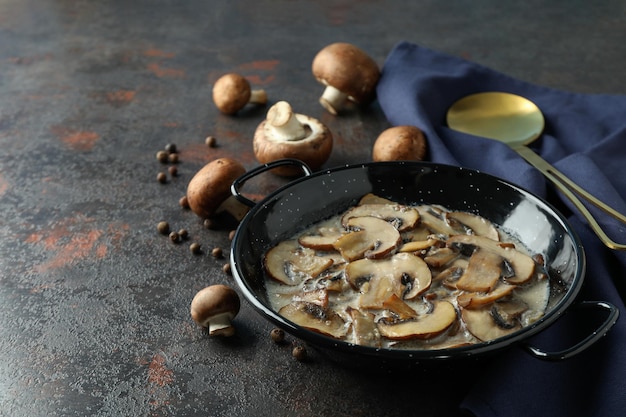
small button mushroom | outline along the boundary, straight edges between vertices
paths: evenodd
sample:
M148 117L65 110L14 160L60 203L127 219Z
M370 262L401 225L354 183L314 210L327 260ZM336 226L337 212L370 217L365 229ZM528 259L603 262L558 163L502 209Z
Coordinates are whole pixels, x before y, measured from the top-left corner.
M215 83L213 87L213 100L218 109L224 114L232 115L236 113L248 104L267 104L267 93L262 89L252 90L250 84L247 79L240 75L235 73L228 73L219 78Z
M332 150L333 144L333 137L328 128L317 119L304 115L295 113L289 103L285 101L279 101L270 108L264 121L260 123L255 132L253 142L254 153L258 161L262 163L267 163L285 158L294 158L303 161L313 170L319 169L327 160ZM299 168L292 166L283 166L273 169L274 174L285 176L293 176L300 172Z
M322 84L327 87L320 99L320 103L326 110L335 115L342 110L348 100L358 104L367 105L375 99L375 89L380 77L380 70L376 62L360 48L348 43L339 42L328 45L317 53L312 64L312 72L315 78Z
M234 198L231 193L230 188L233 181L245 173L246 171L242 164L235 160L230 158L220 158L210 162L198 171L190 181L187 188L187 202L191 210L199 216L203 218L209 218L221 212L229 212L236 220L240 221L247 212L249 208Z
M396 126L385 130L379 135L373 147L372 157L373 161L391 161L402 160L421 161L426 157L427 145L425 137L423 133L419 128L412 126Z
M198 292L191 302L190 313L193 320L200 325L209 329L209 335L214 336L231 336L235 334L235 329L232 325L231 320L238 314L240 307L240 300L238 295L235 290L225 285L218 284L206 287Z

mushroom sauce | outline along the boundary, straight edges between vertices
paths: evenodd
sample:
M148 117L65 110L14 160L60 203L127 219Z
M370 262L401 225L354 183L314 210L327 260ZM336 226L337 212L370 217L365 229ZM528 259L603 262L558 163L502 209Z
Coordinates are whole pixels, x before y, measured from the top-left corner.
M440 349L481 343L510 334L540 319L548 305L550 286L541 255L531 256L513 237L481 217L467 212L451 211L436 205L405 206L369 193L357 205L330 219L321 222L276 245L266 252L263 260L269 302L280 315L305 328L350 343L381 348Z

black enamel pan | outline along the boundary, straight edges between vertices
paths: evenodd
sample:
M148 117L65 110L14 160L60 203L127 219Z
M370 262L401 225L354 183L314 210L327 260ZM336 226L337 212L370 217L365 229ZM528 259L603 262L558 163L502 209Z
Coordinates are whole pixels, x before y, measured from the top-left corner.
M234 197L252 207L239 226L231 247L231 263L233 275L245 299L266 319L298 338L336 357L407 366L436 361L484 356L517 346L522 347L537 358L548 360L562 360L582 352L608 332L620 313L612 304L600 301L575 302L585 277L585 255L581 242L564 217L544 200L506 181L474 170L423 162L379 162L340 167L314 173L304 164L295 160L282 160L250 170L231 186ZM266 292L262 259L265 252L275 244L292 236L306 227L344 211L355 204L367 192L404 204L437 204L453 210L467 211L482 216L516 236L531 252L543 255L550 278L555 283L546 313L540 320L512 334L493 341L463 347L429 350L382 349L351 344L307 330L277 314L270 306ZM595 308L606 311L606 318L598 328L577 344L561 351L549 352L527 344L530 337L547 329L569 309L575 307ZM240 191L243 184L252 177L279 165L294 164L302 168L304 176L289 183L256 203L243 196Z

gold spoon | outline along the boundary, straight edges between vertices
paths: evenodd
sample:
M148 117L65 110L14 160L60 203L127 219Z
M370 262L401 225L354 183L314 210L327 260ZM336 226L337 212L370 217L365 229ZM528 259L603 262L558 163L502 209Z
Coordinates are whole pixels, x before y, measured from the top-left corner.
M523 97L513 94L501 92L485 92L467 96L455 102L447 112L447 122L449 127L454 130L503 142L512 148L528 162L536 168L547 178L570 200L586 219L592 229L607 247L617 250L626 250L626 244L620 244L615 242L607 236L593 216L576 195L580 196L620 221L626 224L626 216L617 211L587 192L526 146L539 137L543 131L545 123L543 115L538 107L531 101Z

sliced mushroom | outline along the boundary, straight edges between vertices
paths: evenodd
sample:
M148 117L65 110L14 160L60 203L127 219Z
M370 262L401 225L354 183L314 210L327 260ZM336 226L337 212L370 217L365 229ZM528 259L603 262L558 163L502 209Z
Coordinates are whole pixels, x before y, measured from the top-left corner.
M356 344L364 346L380 347L381 343L380 334L374 320L375 318L374 314L350 307L347 307L346 311L350 316L352 320L352 330L354 334Z
M347 333L347 328L346 324L339 314L330 309L322 307L314 303L303 301L297 301L286 305L279 310L279 314L289 320L307 329L339 339L343 338Z
M415 310L411 308L408 304L395 294L391 294L387 299L382 302L382 307L390 311L401 320L405 320L415 318L417 314Z
M333 245L338 238L342 236L343 233L339 230L335 228L320 228L316 234L308 234L299 237L298 241L302 246L321 251L331 251L335 250Z
M463 309L461 314L462 319L465 324L468 331L478 339L484 342L494 340L513 333L521 328L521 326L518 322L515 326L508 328L500 327L493 318L490 307L476 310L468 309Z
M436 268L440 268L444 266L458 257L458 252L455 251L447 247L443 247L441 248L434 248L428 252L424 258L425 262L432 267Z
M499 241L500 239L499 233L495 226L488 220L484 217L467 212L457 211L447 212L445 215L448 220L452 219L462 224L471 230L472 234L487 237L494 240Z
M401 291L400 283L391 276L381 275L377 275L372 277L365 283L361 287L361 294L359 297L359 307L365 309L384 309L384 303L391 295L400 293Z
M479 308L511 294L516 287L516 286L504 283L499 283L493 290L487 293L467 292L460 294L457 298L457 302L459 306L468 309Z
M324 308L328 307L329 300L328 291L325 289L318 289L311 291L307 291L293 297L293 301L303 301L313 303L318 305Z
M498 242L486 237L471 235L456 235L449 238L447 242L447 246L462 245L471 245L482 248L484 250L497 254L506 260L512 267L515 275L505 280L512 284L522 284L528 282L533 276L536 264L532 258L526 254L512 247L502 247Z
M435 236L431 235L427 239L423 240L415 241L410 241L403 244L398 250L400 252L417 252L429 249L435 245L437 245L442 241L431 236Z
M286 285L297 285L306 279L310 278L314 278L333 264L332 258L316 256L315 250L301 247L297 241L291 240L281 242L269 250L266 254L264 260L264 264L267 274L272 278Z
M358 204L358 205L371 204L398 204L393 201L376 195L372 193L368 193L361 197L361 198Z
M432 312L423 315L414 320L397 322L389 324L383 320L378 322L378 328L381 335L392 340L425 339L434 337L442 333L450 327L457 320L457 314L453 305L446 301L438 301L434 303L434 308Z
M446 235L467 234L467 229L460 224L446 221L445 214L446 212L442 210L437 210L435 207L422 205L417 207L420 217L421 224L427 228L433 233Z
M492 317L498 326L504 329L510 329L516 327L520 322L520 318L523 313L528 310L528 305L521 301L517 300L507 300L509 301L497 302L493 304L490 310Z
M496 286L502 273L503 258L499 254L478 248L477 248L470 257L468 265L460 279L456 283L456 288L466 291L477 292L489 292Z
M413 228L419 219L419 212L413 208L397 204L362 204L349 209L342 217L341 221L345 228L350 218L367 216L376 217L384 220L392 224L400 232Z
M364 257L372 259L378 259L384 257L396 249L401 242L399 231L389 223L381 219L374 217L355 217L347 220L347 227L355 231L345 234L334 242L333 247L340 252L344 259L351 261Z
M361 259L350 263L346 266L345 275L347 280L353 288L360 288L363 283L377 277L390 277L394 284L394 293L404 299L413 299L427 290L430 286L432 278L431 272L427 265L420 257L407 253L398 253L388 258L379 260Z

